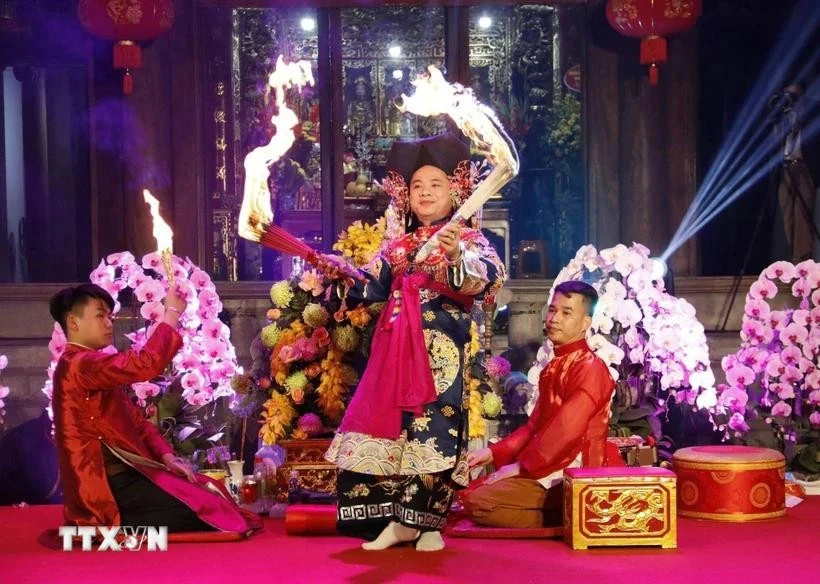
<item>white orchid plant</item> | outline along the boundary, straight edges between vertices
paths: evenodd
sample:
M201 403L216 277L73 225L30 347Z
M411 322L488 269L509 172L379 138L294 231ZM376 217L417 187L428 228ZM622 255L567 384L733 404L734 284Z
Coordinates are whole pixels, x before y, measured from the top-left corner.
M663 280L645 246L635 243L630 248L622 244L599 251L592 245L583 246L557 276L550 294L551 299L555 286L569 280L582 280L593 286L600 296L587 337L588 346L606 363L616 384L612 424L619 434L628 435L635 433L660 438L661 431L659 415L666 410L670 401L694 406L700 393L714 391L715 378L711 368L704 326L697 320L695 308L684 299L674 297L665 291ZM530 382L537 387L539 373L553 357L552 344L546 341L528 375Z
M820 306L820 263L808 259L796 265L780 260L765 268L747 294L742 325L740 350L723 358L722 364L727 383L700 397L701 406L714 409L718 423L717 428L727 438L743 438L750 430L750 425L765 423L773 430L777 444L792 461L797 455L799 466L813 473L820 472L817 455L820 438ZM789 287L791 294L779 293L779 287Z
M238 367L235 349L230 340L230 329L217 318L222 310L222 304L210 276L188 259L172 256L172 268L175 281L187 301L187 307L179 321L183 345L172 361L170 377L177 379L182 388L181 397L191 406L203 406L223 397L232 398L235 393L231 386L231 379L242 370ZM163 299L169 286L159 253L148 253L139 264L130 252L109 254L90 274L90 281L108 291L115 301L114 315L120 312L120 295L127 290L131 290L135 315L137 306L145 325L126 335L133 349L140 350L153 332L164 313ZM52 358L43 392L49 397L48 411L51 417L52 378L57 362L65 349L66 339L61 327L55 323L49 347ZM151 399L160 395L165 388L154 382L141 382L131 384L138 404L144 408ZM116 348L109 347L103 350L116 352Z

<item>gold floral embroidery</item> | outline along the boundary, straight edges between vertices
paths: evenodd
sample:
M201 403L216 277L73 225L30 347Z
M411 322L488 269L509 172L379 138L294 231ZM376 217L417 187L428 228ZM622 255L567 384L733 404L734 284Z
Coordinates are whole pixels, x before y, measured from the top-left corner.
M458 432L456 429L452 428L451 427L448 431L449 434L453 436L458 436Z
M352 498L360 497L364 497L369 496L370 490L366 484L360 483L362 484L356 484L351 490L346 493L346 495Z
M446 501L435 501L432 506L433 510L439 513L443 514L448 512L448 506Z
M437 394L442 394L454 383L459 371L459 351L453 340L447 335L439 331L433 330L423 330L429 357L430 366L433 373Z
M423 319L427 322L433 322L435 319L435 315L433 311L429 310L428 310L423 313Z
M415 418L413 422L413 426L414 430L418 432L425 431L429 431L429 423L431 420L431 418L426 416L421 416Z
M410 484L405 488L403 496L401 498L402 502L408 503L412 500L413 496L417 493L419 489L417 484Z

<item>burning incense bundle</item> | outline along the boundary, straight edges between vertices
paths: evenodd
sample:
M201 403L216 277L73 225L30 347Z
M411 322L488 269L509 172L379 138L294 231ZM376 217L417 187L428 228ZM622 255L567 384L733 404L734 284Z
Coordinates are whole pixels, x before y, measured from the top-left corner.
M245 176L243 199L238 221L238 232L241 237L261 244L274 250L300 257L332 277L339 275L362 280L363 276L342 261L338 261L317 252L304 242L282 228L274 225L268 185L269 167L283 156L295 141L294 127L299 123L297 115L285 103L284 90L292 86L301 87L314 84L310 62L285 63L280 54L273 73L269 76L269 83L274 93L278 112L271 120L275 128L275 133L267 145L256 148L247 155L244 162Z

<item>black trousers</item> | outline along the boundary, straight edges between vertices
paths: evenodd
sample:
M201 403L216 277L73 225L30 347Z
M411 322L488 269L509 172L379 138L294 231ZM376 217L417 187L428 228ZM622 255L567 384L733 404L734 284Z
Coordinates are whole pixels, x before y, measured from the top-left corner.
M445 526L454 492L444 477L451 472L433 474L386 476L368 475L340 469L337 479L338 509L337 518L337 530L342 534L371 540L376 538L390 521L396 521L407 527L424 531L441 531Z
M106 477L121 515L121 526L166 526L169 532L213 531L215 529L204 522L186 505L157 486L138 471L130 468L113 476Z

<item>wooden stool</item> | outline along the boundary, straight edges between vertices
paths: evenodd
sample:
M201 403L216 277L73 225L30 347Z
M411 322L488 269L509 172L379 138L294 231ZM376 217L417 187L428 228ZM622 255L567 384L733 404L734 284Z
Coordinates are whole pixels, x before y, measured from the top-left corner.
M676 451L673 456L673 462L679 483L679 512L682 516L721 521L733 521L738 522L779 517L785 514L785 460L783 455L776 450L747 446L718 445L684 448Z
M660 546L664 548L677 548L676 496L676 474L664 468L646 467L603 467L599 468L573 468L564 470L564 539L574 549L586 549L591 546Z

